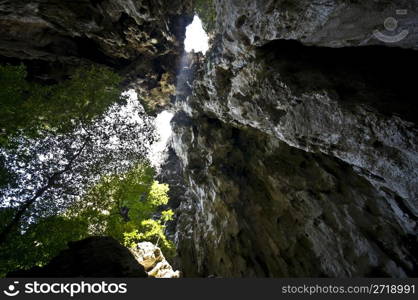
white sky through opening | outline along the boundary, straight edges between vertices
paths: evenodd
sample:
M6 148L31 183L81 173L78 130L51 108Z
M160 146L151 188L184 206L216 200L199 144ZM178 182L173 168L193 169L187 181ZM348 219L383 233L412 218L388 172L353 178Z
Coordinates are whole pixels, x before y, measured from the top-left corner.
M170 138L172 134L172 129L170 123L171 119L173 118L174 114L168 111L163 111L158 114L154 121L156 131L158 140L152 144L150 150L148 158L150 159L152 166L158 170L163 162L165 158L165 154L168 144ZM138 98L136 91L132 89L125 92L125 94L129 96L130 100L136 102Z
M209 40L208 36L202 27L202 23L199 17L195 15L192 23L186 27L186 37L184 43L186 52L190 52L193 50L196 52L202 52L204 55L209 48L208 40Z
M167 111L163 111L159 113L155 119L155 123L156 129L158 136L158 141L151 145L150 159L152 166L158 170L161 166L164 161L167 147L170 138L172 134L172 130L170 122L173 117L173 113Z

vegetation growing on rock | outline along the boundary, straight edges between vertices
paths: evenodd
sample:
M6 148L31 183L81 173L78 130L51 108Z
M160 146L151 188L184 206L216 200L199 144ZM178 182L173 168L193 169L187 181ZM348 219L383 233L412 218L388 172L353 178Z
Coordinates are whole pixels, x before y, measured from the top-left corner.
M36 265L44 265L70 242L94 235L104 235L111 236L125 244L142 241L160 242L160 246L170 255L174 247L164 234L165 222L171 219L173 214L170 210L160 211L160 207L168 203L168 186L154 181L155 173L146 160L148 150L154 139L154 125L137 100L128 98L119 87L120 77L105 67L82 68L76 71L72 77L65 81L49 85L41 85L27 80L24 66L7 66L0 66L0 103L1 107L0 120L1 139L0 144L0 253L1 261L0 276L14 269L27 269Z

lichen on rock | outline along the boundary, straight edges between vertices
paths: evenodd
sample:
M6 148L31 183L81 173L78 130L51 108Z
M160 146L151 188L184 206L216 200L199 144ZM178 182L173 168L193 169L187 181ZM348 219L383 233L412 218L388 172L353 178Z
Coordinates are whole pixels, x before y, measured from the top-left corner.
M181 165L184 190L177 208L175 235L180 262L185 276L260 277L338 277L377 276L405 277L418 275L417 245L418 189L417 114L413 79L406 70L415 70L418 66L416 21L417 9L416 1L364 2L338 0L324 1L260 1L217 1L216 36L203 64L194 71L195 78L192 91L176 97L177 113L173 119L172 158L166 167ZM399 43L387 44L373 37L373 30L381 28L384 20L400 8L407 9L408 15L399 16L399 24L409 31L409 35ZM388 57L397 57L393 64Z

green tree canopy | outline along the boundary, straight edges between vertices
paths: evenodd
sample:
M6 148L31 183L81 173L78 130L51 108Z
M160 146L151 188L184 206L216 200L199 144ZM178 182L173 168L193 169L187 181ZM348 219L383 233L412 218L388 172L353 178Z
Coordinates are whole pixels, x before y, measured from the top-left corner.
M165 223L173 217L173 211L161 209L168 203L168 186L154 181L154 170L148 166L146 156L155 137L154 125L137 99L126 98L119 87L120 78L105 67L80 68L67 80L57 84L44 86L26 80L26 69L22 66L0 66L0 274L19 268L29 268L35 265L43 265L67 245L68 241L78 240L91 235L109 235L129 246L144 239L159 244L168 256L173 253L173 245L164 234Z
M103 114L110 105L118 101L124 100L119 87L121 80L119 76L106 67L93 66L77 69L68 80L52 85L42 85L26 80L27 74L25 66L0 65L0 146L6 146L11 137L22 134L28 137L36 137L45 130L59 133L68 132L81 122L86 123Z
M0 81L5 88L1 95L0 102L2 106L0 124L3 137L0 147L0 207L16 207L16 212L9 224L0 231L0 244L5 242L9 233L14 230L22 229L37 219L55 215L68 207L103 176L124 172L139 161L144 160L154 135L154 127L137 100L127 99L118 86L119 77L106 68L96 67L80 69L69 80L50 86L43 86L25 81L24 67L3 66Z
M168 186L154 180L154 170L145 164L141 164L132 168L126 173L104 177L94 186L82 198L60 214L40 219L24 231L15 231L10 236L7 243L0 246L0 255L2 263L0 269L0 276L4 276L7 272L18 269L26 269L36 266L41 266L45 264L61 250L66 248L69 241L76 241L92 235L102 235L111 236L127 246L134 248L139 241L149 241L158 244L166 256L171 257L174 253L174 244L168 240L164 232L166 222L172 219L173 214L172 210L162 210L168 201ZM0 229L9 222L15 213L12 208L0 209Z
M100 182L91 189L88 192L82 200L75 203L67 212L67 216L74 216L86 220L89 225L89 233L93 235L104 235L111 236L123 243L129 247L133 247L137 242L142 241L158 242L165 254L169 256L173 254L174 246L167 238L164 233L165 223L173 218L173 212L169 210L158 211L169 202L168 194L169 186L154 180L155 171L151 168L143 163L132 168L127 172L123 174L109 176L102 178Z

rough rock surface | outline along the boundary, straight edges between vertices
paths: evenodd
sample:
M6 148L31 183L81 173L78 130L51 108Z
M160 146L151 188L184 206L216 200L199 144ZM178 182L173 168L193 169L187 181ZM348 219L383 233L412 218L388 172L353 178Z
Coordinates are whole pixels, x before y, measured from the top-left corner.
M173 269L162 253L161 249L155 245L149 242L142 242L138 243L136 249L133 250L133 253L138 262L143 266L150 277L161 278L180 278L180 271L174 271Z
M310 45L337 47L373 45L384 45L382 41L376 38L375 31L377 30L388 36L395 36L399 34L403 37L402 31L407 30L409 35L392 45L398 47L417 49L418 27L418 0L392 0L372 1L340 0L320 0L316 1L304 0L255 0L253 1L217 1L217 7L218 33L222 34L228 42L234 44L235 51L240 48L245 51L245 46L249 44L259 46L269 41L281 39L288 40L297 40L305 44ZM394 17L397 22L393 27L385 28L385 19Z
M418 171L416 83L411 74L417 71L418 19L418 0L367 1L347 0L292 0L216 1L217 21L213 45L204 62L200 56L181 55L186 24L190 22L191 1L171 0L81 0L77 1L45 0L0 0L0 63L26 63L32 79L49 82L59 80L81 65L102 64L111 67L126 78L125 85L136 88L152 114L173 101L174 85L178 85L175 101L177 112L173 119L174 131L168 163L161 177L173 184L171 205L176 208L176 222L171 224L184 276L221 276L225 277L272 276L321 276L342 277L365 276L418 276L417 203ZM96 239L77 242L43 269L34 269L30 276L49 276L147 276L126 249L109 240ZM376 39L377 31L392 40L401 37L395 44ZM179 64L182 73L175 77Z
M76 67L93 63L106 65L118 71L126 80L125 84L135 88L147 104L147 108L152 112L169 103L170 97L174 90L176 71L179 57L182 51L186 25L191 22L191 1L169 0L148 1L144 0L88 0L72 1L50 0L46 1L36 0L8 0L0 2L0 62L18 63L23 61L28 67L29 74L38 80L59 80Z
M148 277L142 265L140 265L131 252L126 248L121 245L114 239L110 237L91 237L75 242L70 242L67 249L62 251L47 264L43 267L35 267L26 271L18 271L10 272L6 277L44 277L48 278L57 277Z
M418 67L417 1L381 1L367 2L342 0L312 1L258 1L217 1L217 34L203 66L195 71L193 93L177 95L176 104L179 110L173 120L174 132L172 146L179 160L172 156L171 165L182 165L182 178L186 191L178 207L175 236L184 276L206 276L213 275L231 277L262 276L325 276L330 277L379 276L405 277L418 275L418 242L417 237L418 201L417 105L414 79L409 74ZM408 15L401 16L399 22L410 34L399 43L385 43L373 38L373 32L397 9L408 9Z

